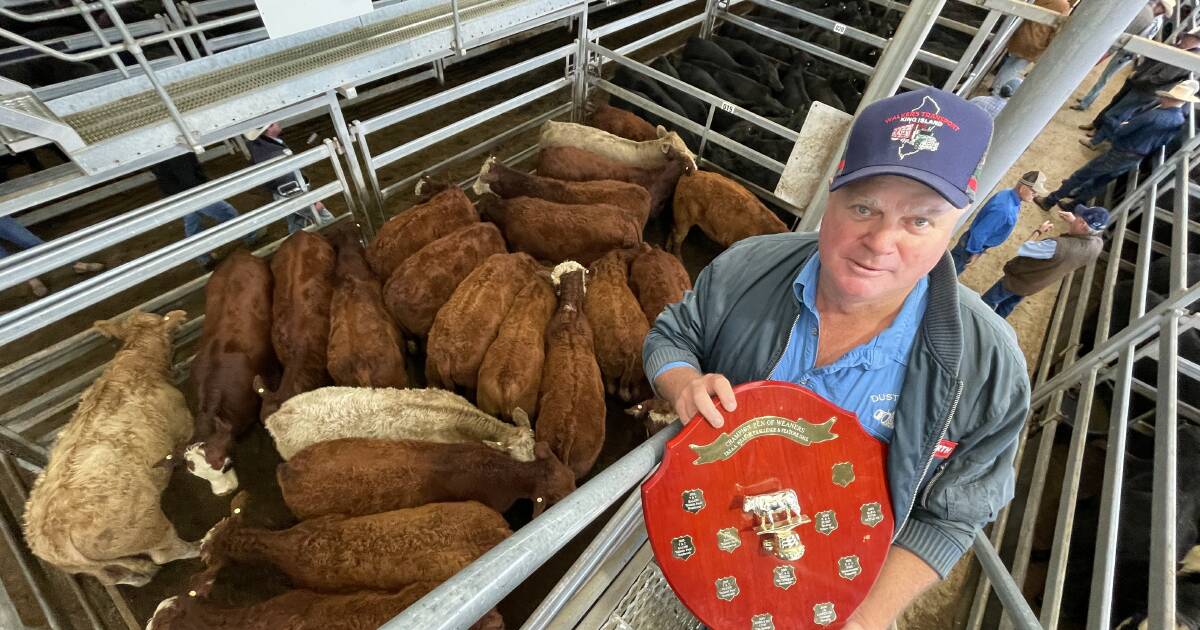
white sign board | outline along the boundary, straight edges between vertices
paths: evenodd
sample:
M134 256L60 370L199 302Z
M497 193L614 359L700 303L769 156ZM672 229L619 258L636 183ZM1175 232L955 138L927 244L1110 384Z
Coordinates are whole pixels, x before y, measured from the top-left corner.
M315 2L298 2L294 0L255 0L270 38L278 38L369 13L372 9L371 0L322 0Z
M832 154L840 148L842 139L847 132L853 117L849 114L815 100L810 108L775 191L777 196L802 209L806 208L820 186L828 183L822 181L829 166L836 157Z

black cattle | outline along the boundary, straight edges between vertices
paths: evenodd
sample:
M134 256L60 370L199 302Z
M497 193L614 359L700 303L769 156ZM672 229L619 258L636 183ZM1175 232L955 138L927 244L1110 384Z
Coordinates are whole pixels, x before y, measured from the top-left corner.
M794 65L795 57L803 53L792 47L772 39L731 24L724 24L720 32L727 37L746 42L763 54L789 65ZM746 16L752 21L759 22L758 16Z
M808 106L812 101L808 94L804 79L804 70L798 66L789 70L782 79L783 89L781 97L781 101L784 106L794 109Z
M686 60L677 67L681 80L703 91L740 106L746 106L751 104L726 90L707 70L692 62Z
M1124 490L1122 494L1113 596L1112 620L1124 620L1145 611L1145 602L1149 587L1152 495L1153 491L1153 462L1127 455ZM1200 476L1200 427L1183 423L1178 433L1176 513L1176 562L1182 561L1188 551L1200 541L1200 487L1192 482ZM1080 501L1077 507L1066 580L1067 590L1063 602L1063 615L1071 619L1084 619L1088 611L1097 526L1099 519L1099 498L1091 497Z
M791 111L776 99L768 87L740 73L702 61L688 61L709 73L724 90L726 94L737 95L737 100L725 99L740 104L745 103L744 107L755 113L765 116L785 116L790 115Z
M754 78L776 92L780 92L784 89L776 65L766 56L759 52L752 46L740 40L718 36L714 36L711 41L726 51L739 63L744 67L750 68L754 73Z
M1176 577L1176 626L1185 630L1200 630L1200 573L1195 568L1183 567ZM1116 630L1138 630L1147 619L1147 612L1143 610L1124 620L1117 626Z
M814 101L819 101L825 104L843 111L849 111L847 107L833 89L830 81L824 77L811 72L805 72L804 80L810 97Z
M713 42L693 36L688 38L682 52L683 59L687 61L702 61L736 71L744 70L741 64L722 48Z

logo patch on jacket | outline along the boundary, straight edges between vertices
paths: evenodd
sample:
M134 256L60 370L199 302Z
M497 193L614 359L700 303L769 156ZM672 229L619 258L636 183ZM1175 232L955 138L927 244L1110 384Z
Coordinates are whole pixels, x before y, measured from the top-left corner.
M942 439L934 450L934 458L944 460L948 458L953 452L957 446L957 442Z

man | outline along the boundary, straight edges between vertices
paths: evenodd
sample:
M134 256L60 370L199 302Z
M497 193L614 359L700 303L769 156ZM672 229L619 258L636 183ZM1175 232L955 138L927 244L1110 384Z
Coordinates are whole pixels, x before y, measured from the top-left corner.
M1014 78L1019 78L1027 67L1037 61L1051 42L1056 31L1056 27L1025 20L1014 32L1008 43L1006 57L997 71L992 84L992 93L997 96L1000 89ZM1065 15L1069 14L1071 7L1067 0L1034 0L1034 5Z
M1169 142L1176 136L1186 119L1181 105L1200 101L1196 96L1200 83L1190 78L1166 91L1159 91L1157 102L1127 112L1128 118L1122 121L1112 133L1110 149L1078 169L1056 190L1044 197L1034 198L1037 205L1047 211L1056 203L1068 211L1079 203L1085 203L1102 193L1109 182L1139 166L1143 159ZM1068 197L1075 202L1065 202ZM1085 146L1094 147L1085 142Z
M1010 99L1022 83L1022 79L1015 78L1010 80L1000 88L998 94L989 94L977 96L969 99L969 102L983 109L994 120L1000 113L1007 104Z
M1188 78L1190 72L1186 69L1157 60L1142 60L1128 77L1122 87L1105 108L1100 111L1090 124L1080 125L1083 130L1097 132L1106 125L1113 126L1120 120L1121 114L1133 108L1155 102L1155 96L1158 91L1164 90ZM1200 29L1189 32L1180 33L1174 45L1179 49L1200 54Z
M1011 234L1016 224L1022 202L1033 201L1035 194L1046 194L1045 175L1039 171L1030 171L1023 175L1015 187L994 194L979 211L967 231L963 233L955 247L950 251L957 275L961 275L967 266L987 250L1003 243Z
M16 219L11 216L2 216L0 220L0 242L7 242L21 250L29 249L46 243L30 231ZM102 271L106 268L102 263L80 261L73 264L72 268L76 274L80 275ZM35 277L27 281L31 291L37 298L45 297L49 293L49 289L40 278ZM11 254L0 244L0 260Z
M644 345L644 366L657 391L686 422L698 412L715 427L724 424L713 395L727 411L737 409L731 384L771 378L799 384L854 412L865 431L888 445L887 468L896 528L880 577L845 629L884 629L917 595L950 571L978 532L1012 497L1016 440L1028 410L1029 386L1025 364L1012 332L972 292L958 285L946 248L957 221L973 200L976 172L985 157L992 123L984 112L953 94L927 87L866 106L853 125L844 159L831 186L819 234L786 233L742 240L703 269L693 290L659 316Z
M195 154L188 152L154 165L151 169L162 194L167 197L175 195L199 186L209 181L200 163ZM238 211L226 201L220 200L185 216L183 226L186 239L202 231L202 217L207 216L217 224L225 222L238 216ZM211 253L205 253L195 259L198 263L211 270L214 264ZM249 234L242 239L249 246L254 244L257 234Z
M1173 11L1176 0L1151 0L1140 11L1124 32L1133 35L1149 38L1153 38L1162 28L1165 17ZM1112 76L1135 60L1136 56L1117 47L1110 50L1105 56L1108 60L1101 75L1092 88L1070 108L1081 112L1089 109Z
M278 123L271 123L260 128L243 134L247 141L252 163L257 164L282 155L291 150L281 138L282 128ZM271 192L273 199L277 200L296 195L306 190L308 185L301 172L297 171L290 175L285 175L265 184L265 188ZM289 234L303 228L311 222L326 223L333 220L332 214L327 210L322 202L318 201L311 206L311 213L296 212L287 217L288 230Z
M1096 260L1104 246L1100 236L1109 221L1109 213L1105 208L1080 206L1073 212L1060 211L1058 216L1068 223L1068 232L1055 238L1032 240L1053 229L1052 223L1047 221L1034 231L1018 251L1018 255L1004 266L1004 275L982 297L983 301L994 309L999 316L1006 318L1024 298L1055 284L1067 274Z

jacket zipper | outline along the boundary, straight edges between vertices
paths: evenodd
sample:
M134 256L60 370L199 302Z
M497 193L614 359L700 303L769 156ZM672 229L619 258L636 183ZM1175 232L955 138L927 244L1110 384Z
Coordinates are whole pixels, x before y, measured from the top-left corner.
M770 371L762 377L765 380L769 380L776 370L790 347L793 336L792 332L796 329L795 328L801 314L797 314L793 321L793 325L788 328L788 334L786 342L782 352L780 353Z
M927 473L936 453L938 445L947 435L949 426L955 416L964 386L963 381L958 380L955 396L937 441L930 452L922 472L918 480L918 486ZM905 516L905 520L896 530L893 540L898 537L907 522L920 491L919 487L914 489L910 504ZM930 490L934 482L944 471L943 468L926 486L924 496L921 503L925 505Z

